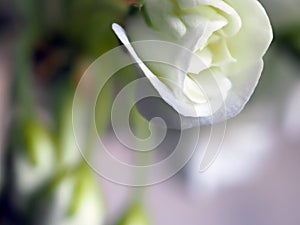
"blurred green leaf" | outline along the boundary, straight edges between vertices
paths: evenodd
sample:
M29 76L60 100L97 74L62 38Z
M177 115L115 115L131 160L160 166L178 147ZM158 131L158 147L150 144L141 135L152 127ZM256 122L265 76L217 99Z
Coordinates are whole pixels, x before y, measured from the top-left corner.
M42 157L52 155L52 157L54 157L55 151L54 143L53 141L53 137L49 129L47 128L42 124L32 119L28 119L24 124L23 130L24 134L24 140L26 153L26 157L28 157L29 162L33 165L37 165L41 163L43 163Z
M282 48L288 51L292 55L298 59L300 59L300 23L298 24L294 24L294 26L288 27L277 32L275 36L275 44L278 46L276 47Z
M86 165L82 165L75 173L71 174L64 178L54 191L54 199L52 208L51 217L49 217L49 224L64 225L82 225L80 224L98 225L102 224L104 219L104 212L103 199L100 193L100 187L96 182L91 170Z
M134 202L129 208L128 210L123 216L120 220L120 221L115 224L116 225L150 225L149 219L147 215L139 202Z
M120 22L124 18L127 13L127 7L123 1L110 0L104 0L100 1L90 0L83 1L79 0L75 0L68 4L68 7L66 11L66 24L65 31L68 36L70 36L74 43L78 43L81 47L84 52L93 56L96 57L117 46L118 42L115 36L111 30L111 24L114 22Z
M78 164L83 159L80 152L77 147L75 138L73 132L72 113L73 95L74 91L69 89L69 93L65 93L65 96L61 96L61 103L59 109L59 114L57 120L57 128L55 137L57 145L56 146L58 158L58 167L69 167L71 168Z
M99 94L95 108L95 120L97 129L99 133L103 133L106 129L109 123L110 119L111 107L112 107L113 99L113 88L112 84L108 83L108 84L104 86L104 87Z

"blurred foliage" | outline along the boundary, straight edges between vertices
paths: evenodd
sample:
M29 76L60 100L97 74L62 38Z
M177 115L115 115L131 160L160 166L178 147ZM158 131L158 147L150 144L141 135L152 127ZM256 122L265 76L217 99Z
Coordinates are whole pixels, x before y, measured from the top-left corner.
M97 57L111 49L118 46L119 42L110 29L113 22L122 23L127 15L142 9L144 0L10 0L1 0L0 5L0 41L10 41L15 42L14 55L14 68L12 92L12 102L13 112L5 158L4 186L0 196L0 224L27 225L44 225L50 224L65 225L70 224L75 225L80 224L99 225L103 223L105 215L103 198L93 174L82 159L80 153L76 148L72 128L72 100L76 86L87 67ZM118 72L100 93L96 107L96 121L98 132L103 132L109 125L108 120L113 97L124 86L134 79L136 75L133 67L127 67ZM298 21L280 27L274 26L275 37L272 49L288 52L295 60L300 61L300 16ZM142 203L134 201L125 211L122 217L117 221L116 225L146 225L150 224L148 216L143 208ZM148 123L133 109L130 122L135 129L135 133L142 138L149 136ZM272 85L273 76L268 83ZM272 60L266 62L272 65Z
M75 43L79 43L81 50L82 50L93 56L98 56L111 49L117 46L118 42L114 35L111 31L111 24L114 22L121 22L127 12L127 8L125 4L121 4L121 1L112 0L100 1L88 0L84 1L78 0L72 1L66 1L65 6L66 8L64 18L65 24L63 28L64 32L70 37L71 42Z
M278 29L278 31L275 36L275 42L277 46L281 48L290 53L295 57L295 58L300 59L300 20L299 23L292 26L287 27L280 31Z
M72 101L76 85L87 66L97 57L109 50L118 46L118 41L111 30L111 23L116 22L121 22L128 13L128 2L124 0L28 0L5 1L5 8L0 7L0 25L1 33L13 34L8 27L13 26L18 29L15 35L15 66L12 93L12 102L15 112L6 153L5 184L0 197L0 208L5 210L0 211L0 224L44 225L51 224L71 225L81 224L98 225L104 223L104 205L100 190L92 172L87 166L76 146L72 128ZM108 124L109 110L114 89L112 82L101 93L97 106L97 116L96 120L99 131L105 130Z
M148 225L150 224L148 216L145 213L145 211L142 206L138 202L134 202L131 206L128 207L128 209L121 218L116 224L117 225Z

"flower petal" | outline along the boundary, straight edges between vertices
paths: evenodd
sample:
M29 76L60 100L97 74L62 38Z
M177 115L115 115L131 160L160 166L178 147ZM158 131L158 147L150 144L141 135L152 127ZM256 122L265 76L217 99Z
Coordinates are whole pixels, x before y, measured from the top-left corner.
M188 116L197 116L197 112L196 114L193 105L188 104L184 101L182 101L182 99L175 98L174 94L173 93L164 83L159 80L143 62L139 57L133 48L129 41L125 32L123 28L117 24L112 24L112 28L118 37L127 49L133 59L138 65L144 74L149 80L153 86L158 92L163 99L178 112L183 115Z
M232 37L227 40L228 47L233 57L239 61L234 66L237 74L243 70L243 68L254 63L265 54L273 38L272 29L270 22L264 8L262 6L257 0L224 0L229 4L235 9L240 16L243 24L240 31L236 35Z
M235 8L232 7L225 2L220 0L189 0L191 1L183 0L179 0L179 4L181 8L185 9L189 9L194 7L203 6L211 6L223 12L222 15L226 17L228 21L228 25L224 30L223 28L224 33L228 36L231 36L235 34L240 30L242 23L239 14L236 13Z

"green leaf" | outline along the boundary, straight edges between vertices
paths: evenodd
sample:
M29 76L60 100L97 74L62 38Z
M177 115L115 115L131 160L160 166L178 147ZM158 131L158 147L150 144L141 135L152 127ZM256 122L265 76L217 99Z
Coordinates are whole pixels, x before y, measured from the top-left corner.
M46 155L54 157L54 147L53 138L51 132L43 125L35 120L29 119L24 124L23 128L24 138L24 142L26 151L26 155L28 159L32 165L37 165L40 163L42 163L42 159L44 155Z
M114 224L117 225L150 225L149 219L143 208L140 203L136 202L134 202L123 216L118 223Z

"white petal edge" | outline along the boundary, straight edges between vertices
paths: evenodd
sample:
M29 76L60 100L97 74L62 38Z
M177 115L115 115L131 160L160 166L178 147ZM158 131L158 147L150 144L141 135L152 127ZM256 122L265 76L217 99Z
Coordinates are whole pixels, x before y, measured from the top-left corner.
M118 24L114 23L111 27L117 36L124 45L130 54L133 59L139 66L142 71L149 80L154 88L155 88L164 101L167 103L180 114L186 117L193 117L208 116L212 114L212 112L208 110L204 111L202 107L195 107L191 104L186 103L176 98L173 93L164 83L159 80L143 62L139 57L133 48L128 38L124 29Z

